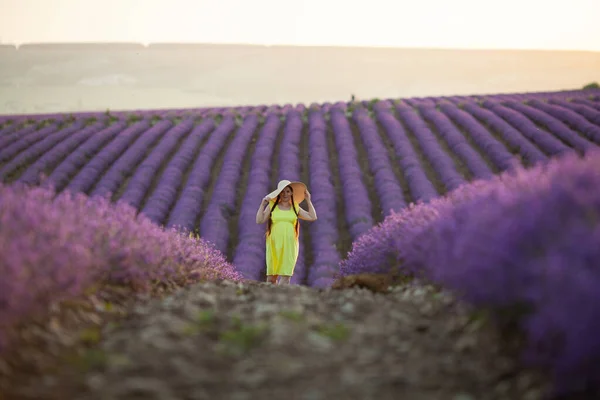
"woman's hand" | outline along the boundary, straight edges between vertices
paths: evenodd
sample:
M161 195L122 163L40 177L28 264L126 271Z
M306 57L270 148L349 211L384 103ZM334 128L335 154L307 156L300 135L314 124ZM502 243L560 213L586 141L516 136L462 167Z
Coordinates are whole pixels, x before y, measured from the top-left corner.
M311 201L311 195L309 191L307 190L309 189L305 189L304 193L305 195L305 197L308 203L309 202Z
M305 196L305 200L307 201L308 207L308 212L300 208L299 216L303 219L309 221L315 221L317 220L317 216L316 211L313 204L312 203L311 199L311 195L307 188L304 192Z
M262 201L265 205L269 203L272 200L267 196L265 196Z

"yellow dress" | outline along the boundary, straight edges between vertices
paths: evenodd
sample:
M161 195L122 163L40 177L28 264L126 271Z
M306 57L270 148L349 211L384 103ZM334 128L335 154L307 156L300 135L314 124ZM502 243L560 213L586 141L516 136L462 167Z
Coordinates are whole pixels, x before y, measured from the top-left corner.
M266 253L267 275L275 275L292 276L294 271L299 252L299 243L295 231L295 224L297 220L296 214L292 208L288 210L282 210L276 205L271 214L272 222L270 234L266 239ZM299 209L298 204L295 204L295 210ZM270 203L271 208L273 203Z

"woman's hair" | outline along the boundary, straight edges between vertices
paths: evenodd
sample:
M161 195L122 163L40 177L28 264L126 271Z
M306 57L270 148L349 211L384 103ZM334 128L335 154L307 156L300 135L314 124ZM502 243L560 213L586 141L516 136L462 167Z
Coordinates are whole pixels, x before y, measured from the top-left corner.
M275 200L273 205L271 208L269 216L267 223L266 233L265 236L267 237L269 236L271 231L272 221L271 215L274 209L277 205L279 202L281 194L281 191L280 193ZM286 186L289 187L292 193L292 208L294 211L297 217L296 222L294 227L295 231L296 238L300 237L299 236L299 225L298 212L295 206L295 204L293 196L293 190L292 186Z

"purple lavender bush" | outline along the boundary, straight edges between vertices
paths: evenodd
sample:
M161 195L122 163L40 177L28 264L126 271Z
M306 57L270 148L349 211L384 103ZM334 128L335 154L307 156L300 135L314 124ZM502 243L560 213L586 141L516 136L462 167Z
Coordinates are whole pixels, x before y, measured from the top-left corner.
M600 165L600 155L583 160L569 157L518 175L507 185L497 184L484 194L453 208L415 239L420 246L407 254L407 264L431 266L430 278L458 292L470 303L497 311L522 309L531 311L522 317L511 315L526 334L528 345L525 355L527 362L548 366L556 378L558 391L578 390L590 386L600 389L600 311L595 305L600 304Z
M519 132L532 143L547 154L553 156L573 152L574 150L555 136L546 134L544 131L540 130L536 124L525 116L516 110L494 101L486 100L481 105L486 109L493 112L496 116L501 118L513 128Z
M331 169L329 163L329 158L327 142L327 125L324 115L319 111L310 111L308 116L309 130L309 180L310 190L315 192L312 196L312 201L319 214L319 218L308 226L314 259L313 264L308 268L307 281L308 285L314 287L328 287L331 283L331 278L340 260L339 252L336 247L339 236L336 211L337 203Z
M571 129L582 134L591 141L596 144L600 144L600 128L589 121L583 116L570 109L550 104L537 100L532 100L527 104L531 107L535 108L544 112L550 116L563 122L563 129Z
M541 125L551 132L552 132L554 136L560 139L578 151L582 153L595 149L596 147L594 143L581 136L558 119L551 115L550 115L545 112L530 106L515 102L507 102L506 106L519 112L524 116Z
M31 143L20 152L11 160L0 168L0 177L6 178L21 168L25 167L31 162L36 160L46 152L55 146L71 136L76 135L78 131L83 130L87 135L91 131L94 133L100 130L102 124L96 123L91 126L85 127L85 122L82 120L77 120L72 124L62 128L55 133L47 136L35 143Z
M270 181L270 168L274 148L281 122L277 114L269 114L259 133L255 149L251 161L248 180L248 184L239 213L238 228L238 235L239 241L234 254L233 261L241 275L248 279L260 280L264 271L265 261L265 226L255 223L256 211L263 197L272 190Z
M46 125L42 128L26 135L23 135L9 145L3 145L0 149L0 162L5 163L17 156L20 153L29 147L34 145L47 138L59 131L59 126L53 123L52 124ZM36 129L30 126L29 129Z
M27 123L14 123L0 130L0 149L5 149L28 135L35 133L39 127L37 124ZM11 157L5 158L5 160L10 158Z
M278 180L286 179L292 181L301 181L300 144L302 135L303 123L301 114L294 110L285 112L285 122L279 157L279 163ZM300 251L297 260L293 275L290 282L294 284L298 284L305 280L307 272L307 267L305 263L304 251ZM304 223L300 220L300 228L304 229ZM300 240L300 246L304 245L301 235Z
M230 235L228 222L237 212L235 207L236 197L232 195L240 183L244 159L244 155L258 125L258 117L252 114L248 114L244 119L243 125L239 128L232 142L224 156L224 161L206 211L201 221L201 234L203 238L215 244L216 248L223 252L227 252L230 239Z
M596 305L600 303L600 153L595 151L582 158L570 153L527 170L520 168L502 174L492 179L462 186L445 197L436 199L427 204L420 203L391 216L357 241L347 259L341 263L340 275L364 272L386 272L393 268L405 273L417 274L452 291L471 304L486 309L495 320L518 327L525 335L527 342L523 360L529 364L546 367L554 375L557 393L564 394L585 390L600 390L600 310Z
M9 186L0 184L0 291L0 353L9 347L9 331L33 315L43 315L53 303L80 296L90 287L103 284L127 286L135 290L149 290L163 282L181 285L201 280L223 279L240 280L240 276L231 264L227 263L223 255L207 242L186 237L174 231L163 230L142 214L136 217L136 210L127 204L112 204L103 197L90 198L80 193L63 192L57 195L53 190L39 187L29 188L20 183Z

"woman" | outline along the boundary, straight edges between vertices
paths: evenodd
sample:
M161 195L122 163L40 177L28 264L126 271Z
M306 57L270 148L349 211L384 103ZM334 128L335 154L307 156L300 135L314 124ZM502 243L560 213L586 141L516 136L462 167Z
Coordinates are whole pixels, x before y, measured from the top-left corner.
M266 239L266 246L267 282L274 284L289 284L293 274L299 251L299 218L308 221L314 221L318 218L311 200L311 196L305 185L300 182L291 182L287 180L283 180L278 183L277 189L264 197L257 212L256 219L257 225L267 222ZM302 209L299 205L305 198L308 205L308 211Z

